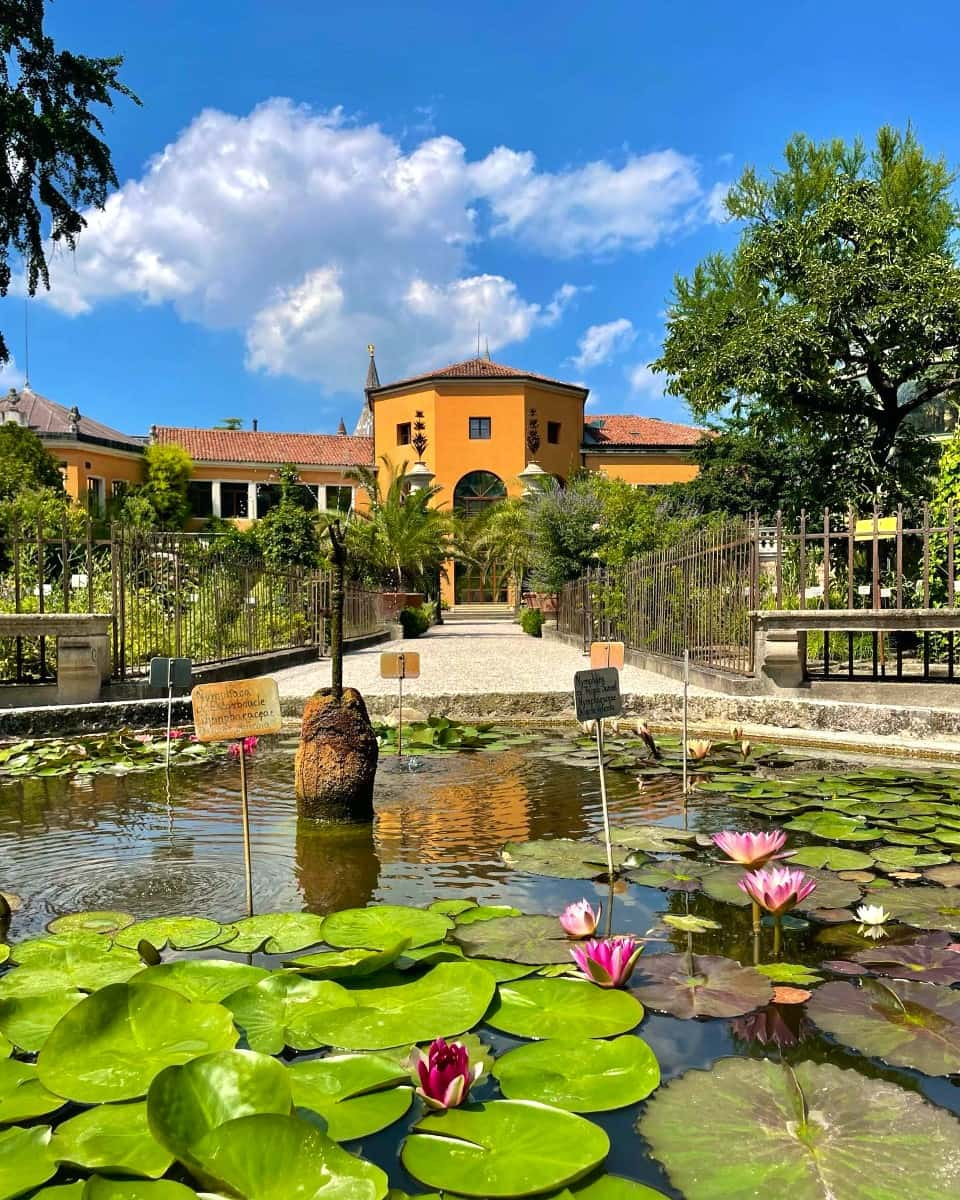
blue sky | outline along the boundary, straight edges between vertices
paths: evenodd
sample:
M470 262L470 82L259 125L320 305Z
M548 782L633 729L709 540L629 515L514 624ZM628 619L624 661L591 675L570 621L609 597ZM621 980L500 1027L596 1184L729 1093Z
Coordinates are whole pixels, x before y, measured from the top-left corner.
M274 429L323 431L356 419L370 340L384 381L471 355L478 323L497 360L589 385L596 412L630 411L683 420L687 412L645 368L657 351L673 278L736 239L736 228L718 220L718 198L746 163L773 167L792 132L848 138L912 119L926 147L960 164L959 34L950 3L833 3L550 3L317 3L313 0L55 0L48 18L49 31L72 50L126 56L123 78L143 99L142 109L121 101L105 122L121 186L104 215L94 214L74 256L57 256L51 293L30 302L30 375L35 390L134 434L155 422L203 425L232 414ZM0 379L16 383L23 368L23 301L0 300L0 321L17 361Z

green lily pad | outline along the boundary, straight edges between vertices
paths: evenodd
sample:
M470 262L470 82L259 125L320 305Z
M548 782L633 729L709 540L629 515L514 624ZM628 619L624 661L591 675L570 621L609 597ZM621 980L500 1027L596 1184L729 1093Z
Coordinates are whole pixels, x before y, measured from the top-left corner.
M189 999L213 1003L217 1002L234 992L260 981L269 975L268 970L233 961L216 959L199 959L195 960L180 960L149 967L129 981L138 986L144 984L168 988Z
M40 995L16 996L0 1000L0 1031L20 1049L29 1053L37 1053L63 1015L85 998L85 993L71 990L59 990Z
M489 973L469 962L439 963L418 978L395 985L346 988L331 981L314 981L276 975L227 999L226 1005L234 1011L252 1046L268 1052L282 1040L300 1050L329 1045L348 1050L375 1050L464 1033L482 1019L497 986Z
M10 1056L13 1052L13 1046L1 1032L0 1035L0 1061Z
M726 1058L707 1071L692 1070L666 1085L649 1102L637 1127L685 1200L730 1200L734 1197L787 1196L794 1200L938 1200L953 1193L960 1168L960 1125L951 1114L888 1082L826 1064L803 1062L793 1067L766 1060Z
M253 916L236 921L233 926L237 931L236 937L230 939L229 946L231 953L253 953L259 951L270 954L279 953L294 953L323 941L324 918L308 912L289 912Z
M478 906L475 900L437 900L428 905L429 911L436 912L449 917L454 918L469 909Z
M453 921L442 914L405 906L391 905L379 905L374 907L343 910L328 916L323 924L323 940L338 948L360 948L384 950L406 939L412 948L443 940L449 930L453 928Z
M518 917L522 915L521 911L511 906L503 905L478 905L468 909L455 918L455 924L459 926L472 924L493 919L509 917Z
M570 949L573 944L555 917L541 916L524 916L487 921L471 926L455 928L452 936L468 955L519 963L541 965L571 962Z
M528 1196L559 1188L584 1176L603 1161L610 1147L607 1135L600 1127L570 1112L528 1101L504 1100L466 1106L420 1120L404 1143L401 1156L405 1169L423 1184L464 1196L488 1198Z
M198 1164L193 1148L210 1133L226 1123L247 1116L266 1113L289 1114L293 1103L289 1076L285 1067L273 1058L243 1050L224 1050L195 1058L182 1065L168 1067L155 1078L148 1093L147 1106L150 1130L159 1143L171 1154L191 1168Z
M691 914L681 914L665 913L660 915L660 920L665 924L685 932L697 933L704 932L721 928L720 923L708 918L701 917Z
M182 1063L204 1053L234 1046L238 1036L229 1012L221 1006L190 1001L168 989L141 985L115 984L98 991L67 1012L46 1040L38 1059L40 1080L54 1093L85 1103L131 1099L144 1095L154 1077L167 1066Z
M24 1121L52 1113L63 1106L64 1100L46 1089L39 1080L35 1064L7 1058L0 1060L0 1125Z
M48 1125L26 1128L14 1127L0 1132L0 1200L8 1200L44 1183L56 1173L56 1164L48 1151L52 1131Z
M576 1185L560 1193L554 1200L666 1200L664 1193L640 1183L613 1175L604 1175L588 1183Z
M467 957L459 944L449 943L440 943L405 951L398 965L402 971L422 963L435 964L439 962L463 960ZM496 982L504 982L525 977L536 972L537 966L533 964L519 964L496 959L491 959L471 956L469 960L472 964L481 967L490 973Z
M486 1023L498 1030L520 1037L543 1039L551 1038L572 1039L606 1038L626 1033L642 1021L643 1007L633 996L619 989L602 989L585 981L564 979L534 978L498 985L496 997L485 1018Z
M292 1063L288 1069L295 1106L315 1112L324 1119L328 1136L337 1142L350 1141L371 1135L400 1119L409 1109L413 1097L409 1070L387 1059L371 1055L339 1055Z
M762 974L775 983L805 988L822 982L822 976L818 974L816 970L803 964L784 962L769 963L757 965L754 969Z
M822 1029L866 1055L880 1058L891 1065L913 1068L929 1075L944 1075L960 1072L960 992L940 985L895 980L881 981L863 977L859 983L831 982L817 989L807 1006L808 1015Z
M0 966L10 958L10 947L5 943L0 943Z
M20 943L15 947L15 958L19 966L0 978L0 998L44 995L49 992L70 989L93 991L110 984L124 982L141 969L142 965L135 952L111 946L109 941L97 935L81 934L60 934Z
M557 878L589 880L597 878L607 874L607 860L605 848L598 843L583 842L562 838L554 838L525 842L507 842L501 852L505 863L517 870ZM614 847L613 860L615 871L631 860L631 853L622 847Z
M876 840L882 835L882 831L865 827L861 821L841 814L829 812L820 812L812 814L805 814L785 824L786 829L806 832L827 841L867 841Z
M137 1102L117 1105L100 1105L82 1112L57 1127L50 1145L50 1152L58 1162L90 1170L106 1170L158 1179L173 1163L174 1157L155 1140L148 1125L146 1103Z
M644 1099L660 1084L660 1067L650 1047L639 1037L627 1035L607 1040L569 1040L553 1039L520 1046L497 1059L494 1067L503 1095L509 1099L534 1100L578 1113L604 1111L625 1107Z
M87 1182L81 1200L197 1200L197 1193L184 1185L170 1180L147 1181L139 1180L111 1179L99 1176L92 1176ZM220 1200L217 1196L209 1200Z
M295 1196L314 1200L383 1200L387 1193L387 1177L378 1167L350 1154L312 1125L294 1116L259 1114L229 1121L210 1132L194 1147L204 1175L245 1200L292 1200Z
M712 872L712 866L681 860L659 860L637 870L632 870L627 874L630 880L640 885L671 890L690 892L699 890L701 886L701 879Z
M87 1181L82 1179L72 1183L63 1185L55 1185L43 1188L39 1191L31 1194L31 1200L82 1200Z
M298 973L313 979L343 979L368 977L393 964L408 948L407 938L383 950L368 950L360 948L303 955L284 964L296 968Z
M186 950L206 948L224 944L233 939L232 927L224 927L217 922L203 918L188 916L157 918L136 923L120 931L116 939L119 945L135 949L143 939L160 950L168 945L175 950Z
M809 845L800 848L791 856L790 865L818 868L825 868L836 871L849 870L858 870L871 867L874 860L871 854L843 847L823 845Z
M665 826L652 824L643 824L626 827L611 828L611 841L616 845L626 846L632 849L657 854L682 854L692 852L695 846L688 844L694 842L697 833Z
M751 967L744 967L732 959L717 956L668 954L641 958L632 990L645 1006L685 1019L697 1017L730 1017L742 1015L770 1002L773 994L769 980Z
M133 915L124 912L105 910L97 910L69 914L56 918L46 926L51 933L88 933L106 935L112 935L133 924L136 920Z
M905 924L924 929L960 932L960 887L914 887L892 887L883 891L882 904L891 915Z
M742 868L723 865L705 877L702 882L701 890L712 899L744 908L750 904L749 898L738 886L738 881L743 878L745 872Z
M933 867L949 863L951 860L948 854L933 852L924 853L911 847L883 846L875 849L873 855L877 863L888 869L915 869L923 867Z

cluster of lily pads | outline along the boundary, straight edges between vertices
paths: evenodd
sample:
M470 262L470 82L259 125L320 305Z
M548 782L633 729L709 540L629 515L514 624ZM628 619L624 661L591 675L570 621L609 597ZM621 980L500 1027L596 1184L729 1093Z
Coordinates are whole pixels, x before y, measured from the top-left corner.
M72 776L82 777L100 774L121 775L165 767L169 742L165 733L139 733L124 729L116 732L69 739L26 739L0 747L0 779L6 776L14 778ZM179 765L202 762L222 756L228 751L225 745L200 743L184 730L174 729L169 744L170 762Z
M527 745L537 740L536 735L487 723L465 724L443 716L431 715L427 720L405 723L402 730L403 749L410 753L421 753L481 750L499 751L518 746ZM381 746L386 752L397 749L399 733L396 724L375 723L375 730Z

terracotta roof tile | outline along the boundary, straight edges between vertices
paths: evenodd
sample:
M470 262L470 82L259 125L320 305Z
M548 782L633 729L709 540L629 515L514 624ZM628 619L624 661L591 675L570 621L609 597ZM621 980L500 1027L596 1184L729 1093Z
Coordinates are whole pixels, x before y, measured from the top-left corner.
M474 380L494 378L512 378L534 380L586 392L585 388L530 371L518 369L483 358L472 358L420 375L390 382L372 391L382 391L433 380L458 379Z
M162 444L177 444L183 447L196 462L231 462L279 465L287 462L303 466L340 466L371 465L374 460L373 439L332 434L280 433L246 430L227 430L157 426L155 430L156 441Z
M591 448L647 446L692 446L708 433L704 429L665 421L653 417L624 414L600 415L590 414L585 418L584 445Z

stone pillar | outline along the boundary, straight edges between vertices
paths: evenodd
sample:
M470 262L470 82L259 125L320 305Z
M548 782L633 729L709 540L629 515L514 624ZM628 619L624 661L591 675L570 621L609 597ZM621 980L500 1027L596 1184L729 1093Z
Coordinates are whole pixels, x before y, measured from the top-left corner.
M59 636L58 649L57 699L60 704L76 704L96 702L99 698L101 687L101 666L96 649L90 637L71 637Z
M755 669L757 677L764 685L766 691L775 691L783 689L795 689L801 687L804 681L803 669L804 657L803 635L797 630L785 629L765 629L761 623L754 623Z
M300 817L339 820L371 821L373 817L373 792L379 752L378 742L361 695L354 688L343 688L342 703L336 704L329 688L321 689L306 701L303 714L301 736L295 759L295 789Z
M258 518L257 489L256 482L248 482L247 486L248 490L248 518L254 520Z

